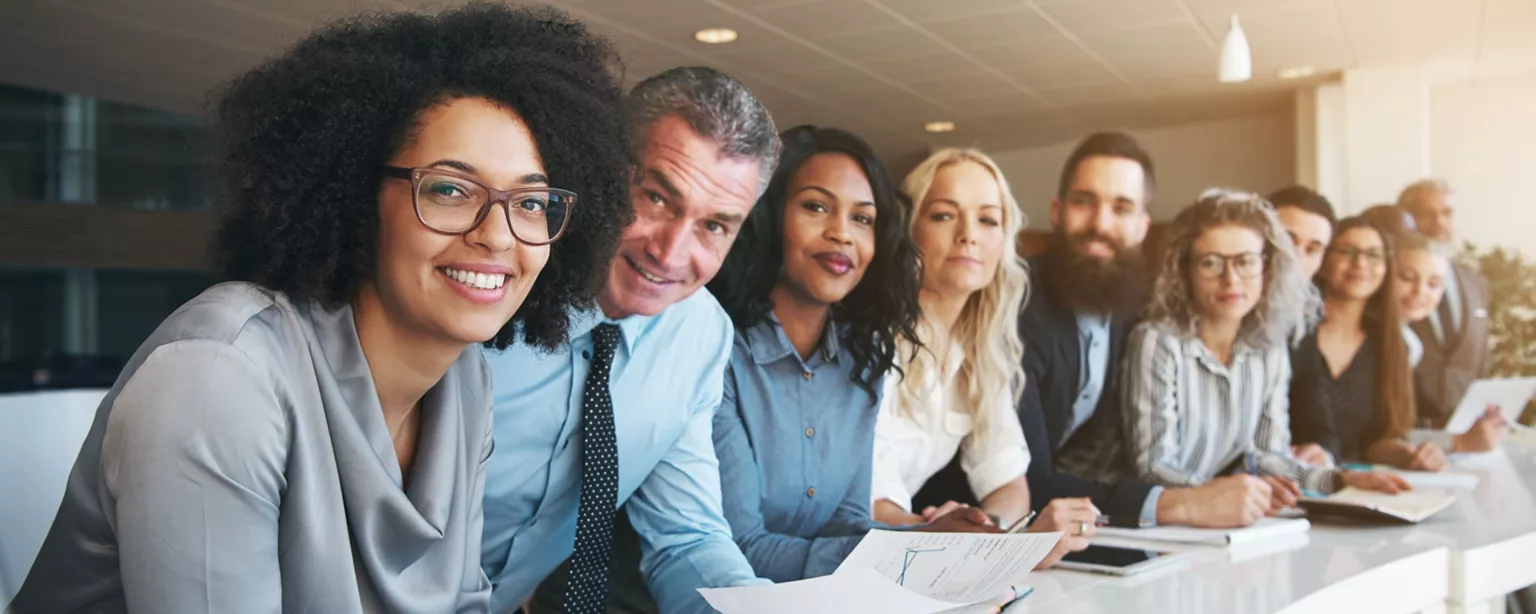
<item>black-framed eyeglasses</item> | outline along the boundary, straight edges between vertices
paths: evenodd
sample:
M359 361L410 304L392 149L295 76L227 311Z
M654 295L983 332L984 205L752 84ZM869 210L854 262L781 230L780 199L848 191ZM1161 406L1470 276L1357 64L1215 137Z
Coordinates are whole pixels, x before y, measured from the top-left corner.
M410 180L412 184L413 207L420 222L433 231L450 235L463 235L480 226L496 203L505 203L505 217L515 238L522 243L535 246L553 243L561 237L567 226L577 198L575 192L542 186L535 186L502 190L495 189L468 175L439 168L427 167L410 168L384 165L380 172L387 177Z
M1265 254L1258 252L1245 252L1231 255L1211 253L1197 256L1193 259L1193 270L1201 277L1214 279L1226 275L1229 267L1236 271L1240 278L1253 278L1263 274L1265 267Z
M1347 262L1352 262L1359 258L1363 258L1367 265L1375 266L1384 263L1386 258L1384 250L1378 249L1362 249L1351 246L1337 246L1330 249L1333 254Z

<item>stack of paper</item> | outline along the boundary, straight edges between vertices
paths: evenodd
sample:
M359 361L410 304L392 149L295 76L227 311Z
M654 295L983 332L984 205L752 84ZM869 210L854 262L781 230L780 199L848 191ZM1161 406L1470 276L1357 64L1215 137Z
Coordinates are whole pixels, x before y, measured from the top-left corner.
M1298 505L1312 514L1339 515L1376 520L1409 523L1417 523L1451 506L1455 500L1455 495L1449 491L1434 489L1420 489L1392 495L1348 487L1326 498L1303 498Z
M1246 528L1217 529L1176 526L1163 526L1137 529L1113 527L1101 527L1097 529L1096 536L1173 543L1220 545L1229 545L1255 542L1282 536L1307 533L1311 524L1304 518L1289 519L1285 518L1264 518Z
M980 605L983 610L1001 606L1029 592L1021 582L1058 542L1062 533L1017 534L1012 535L871 531L832 576L774 585L699 590L713 608L725 614L823 614L931 614L966 611Z

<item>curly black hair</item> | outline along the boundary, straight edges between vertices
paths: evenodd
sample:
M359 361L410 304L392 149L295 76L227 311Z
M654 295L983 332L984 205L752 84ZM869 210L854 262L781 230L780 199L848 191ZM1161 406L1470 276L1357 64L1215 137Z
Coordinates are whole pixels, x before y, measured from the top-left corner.
M870 392L883 375L898 368L896 339L900 336L914 348L921 347L915 328L922 312L918 300L921 283L921 257L907 232L908 203L883 164L864 139L841 129L802 125L781 132L783 148L779 164L767 188L747 218L719 273L708 286L739 329L746 329L766 319L773 308L768 295L779 280L783 262L783 221L791 177L814 154L833 152L848 155L860 166L871 186L877 213L875 225L875 254L859 284L833 310L833 322L849 325L847 346L856 363L850 378Z
M551 256L515 317L486 345L501 349L521 338L527 343L549 349L567 340L568 311L592 307L621 232L633 216L626 185L633 156L627 146L618 55L611 43L561 11L478 2L432 15L403 12L369 14L330 24L225 86L214 103L215 171L223 208L214 255L229 278L284 293L294 300L337 306L351 300L377 263L379 167L407 143L424 111L457 98L481 97L518 112L531 132L552 184L578 193L566 235L551 247Z

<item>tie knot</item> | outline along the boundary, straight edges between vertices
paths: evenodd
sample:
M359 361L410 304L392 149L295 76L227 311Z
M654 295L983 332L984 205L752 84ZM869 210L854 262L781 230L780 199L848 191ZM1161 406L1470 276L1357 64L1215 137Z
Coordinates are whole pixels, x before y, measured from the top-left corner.
M616 347L620 338L621 332L618 326L612 323L601 323L593 330L594 342L594 350L600 354L605 352L610 354Z

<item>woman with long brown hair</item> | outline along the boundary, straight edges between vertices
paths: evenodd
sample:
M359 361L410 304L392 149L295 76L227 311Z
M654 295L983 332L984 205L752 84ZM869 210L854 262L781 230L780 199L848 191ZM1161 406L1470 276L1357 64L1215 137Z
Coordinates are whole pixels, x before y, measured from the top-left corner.
M1416 417L1413 375L1403 331L1401 304L1393 291L1398 265L1390 236L1364 215L1342 221L1324 259L1317 281L1326 305L1325 316L1315 332L1304 339L1293 355L1292 405L1292 435L1297 443L1318 443L1340 461L1363 460L1411 469L1437 471L1446 465L1445 451L1432 443L1410 444L1407 439Z

